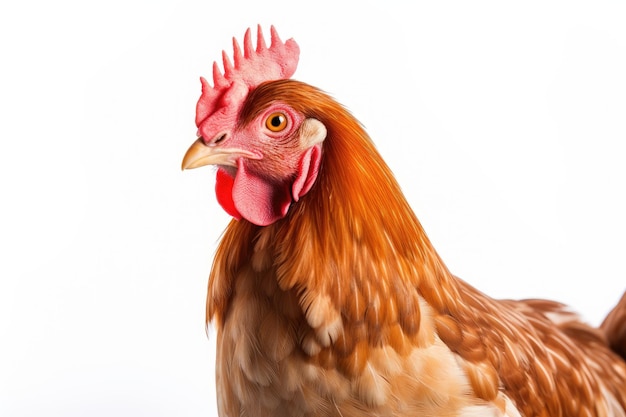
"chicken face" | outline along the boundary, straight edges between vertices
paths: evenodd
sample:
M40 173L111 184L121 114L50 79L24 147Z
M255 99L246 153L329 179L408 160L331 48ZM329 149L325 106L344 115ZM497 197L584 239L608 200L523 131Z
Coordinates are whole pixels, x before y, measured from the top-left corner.
M321 157L321 143L326 136L326 129L319 121L305 116L286 103L271 98L260 104L253 98L260 85L270 84L274 81L288 79L295 71L300 49L292 38L282 43L275 29L271 27L271 45L267 47L260 26L257 31L256 49L253 45L250 30L246 31L242 50L237 41L233 39L233 64L226 53L222 54L224 71L223 75L215 62L213 66L213 87L202 77L202 93L196 108L196 120L199 138L188 151L183 160L183 169L212 164L218 166L216 188L218 201L227 212L237 219L243 218L255 224L263 226L273 223L286 215L290 205L308 191L316 179Z
M183 170L211 164L217 166L216 192L219 203L229 214L238 219L244 218L252 223L263 226L273 223L286 215L291 204L309 191L317 176L322 152L321 145L326 136L326 129L322 123L313 118L307 118L285 103L275 102L264 108L254 108L254 103L242 107L253 108L254 116L249 122L243 124L238 114L236 118L226 112L217 112L199 124L199 138L188 150L183 160Z

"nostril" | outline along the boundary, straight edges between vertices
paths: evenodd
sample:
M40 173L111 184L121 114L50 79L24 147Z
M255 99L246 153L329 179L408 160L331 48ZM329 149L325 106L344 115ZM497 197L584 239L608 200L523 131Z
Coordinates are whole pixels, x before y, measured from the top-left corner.
M228 134L224 133L220 135L213 141L213 144L218 144L224 140L226 139L227 135Z

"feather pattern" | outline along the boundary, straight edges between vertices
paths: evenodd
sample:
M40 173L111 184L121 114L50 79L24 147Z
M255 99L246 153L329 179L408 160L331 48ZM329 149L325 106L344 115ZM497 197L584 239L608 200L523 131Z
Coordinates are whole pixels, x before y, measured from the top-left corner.
M619 354L626 361L626 292L622 297L618 304L609 314L603 322L601 326L602 329L606 335L609 343L613 350Z
M320 90L290 79L263 83L249 93L238 117L238 126L246 126L274 102L286 103L305 117L320 120L327 130L319 176L308 194L292 205L286 217L262 228L244 220L230 223L219 245L210 277L207 300L207 321L213 321L218 329L217 377L220 415L295 416L501 416L625 416L626 404L626 362L608 346L607 333L612 346L624 346L624 305L606 321L601 330L589 327L558 303L538 300L493 300L450 273L434 249L389 170L360 124L342 107Z

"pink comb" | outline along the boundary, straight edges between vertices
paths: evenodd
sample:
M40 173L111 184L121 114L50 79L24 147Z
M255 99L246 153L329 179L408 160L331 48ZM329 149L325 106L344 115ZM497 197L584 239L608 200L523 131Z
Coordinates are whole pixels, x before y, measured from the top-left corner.
M274 27L271 25L271 46L267 48L260 25L257 30L257 45L255 50L251 38L251 30L249 29L245 32L243 55L237 41L233 37L234 67L225 51L222 52L224 75L220 70L216 61L213 65L213 87L210 86L207 80L201 77L202 89L202 94L197 104L196 113L196 125L200 125L205 119L221 108L236 106L226 111L237 111L248 92L263 82L267 81L290 78L296 70L299 54L299 48L294 40L290 39L283 43Z

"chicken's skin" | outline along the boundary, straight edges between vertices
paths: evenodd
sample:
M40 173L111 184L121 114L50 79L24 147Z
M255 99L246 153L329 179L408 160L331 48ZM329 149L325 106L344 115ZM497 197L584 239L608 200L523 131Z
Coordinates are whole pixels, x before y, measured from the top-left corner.
M207 319L217 326L217 367L218 405L221 416L255 415L262 416L626 416L626 362L609 347L605 333L584 324L557 303L533 300L521 301L493 300L451 274L436 253L391 173L360 124L345 109L322 91L300 82L283 78L255 84L236 107L235 117L228 126L213 122L184 160L189 167L221 151L218 163L231 181L251 172L278 191L253 193L256 200L278 196L277 201L260 201L261 210L250 206L249 194L239 193L231 183L221 187L233 193L219 202L238 219L229 224L216 254L208 288ZM277 105L292 124L278 143L267 140L269 126L263 124ZM286 145L285 156L278 150Z

